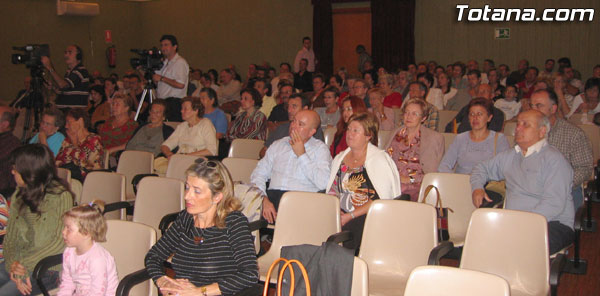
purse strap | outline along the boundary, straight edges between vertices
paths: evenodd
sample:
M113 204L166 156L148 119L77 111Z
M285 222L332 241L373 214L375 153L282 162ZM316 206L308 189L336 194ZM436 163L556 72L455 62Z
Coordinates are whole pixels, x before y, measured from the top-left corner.
M426 201L428 196L431 191L431 190L435 189L436 195L436 201L435 206L439 212L439 217L443 216L443 209L442 200L440 196L439 190L435 185L431 184L426 187L423 198L422 203L427 203ZM454 211L450 208L447 209L451 212L453 212Z
M306 291L306 296L311 296L310 281L306 270L303 264L299 261L295 259L291 259L286 262L283 266L279 274L278 280L277 291L277 296L281 296L281 288L283 276L287 268L290 267L291 280L290 283L290 290L289 295L292 296L294 295L295 284L295 280L293 268L292 263L296 263L301 271L302 275L304 279Z

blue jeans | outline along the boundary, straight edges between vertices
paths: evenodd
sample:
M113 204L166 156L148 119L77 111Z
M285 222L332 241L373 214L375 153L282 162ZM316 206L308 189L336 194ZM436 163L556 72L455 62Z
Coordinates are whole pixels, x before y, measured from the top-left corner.
M583 193L582 186L577 186L572 188L572 194L573 200L575 213L583 204Z
M10 279L10 274L6 270L4 261L0 265L0 295L5 296L22 295L17 288L16 283ZM58 285L58 272L54 271L48 271L42 279L43 283L48 290L56 288ZM31 273L29 273L32 286L32 291L31 295L37 295L41 293L37 284L33 278L31 278Z

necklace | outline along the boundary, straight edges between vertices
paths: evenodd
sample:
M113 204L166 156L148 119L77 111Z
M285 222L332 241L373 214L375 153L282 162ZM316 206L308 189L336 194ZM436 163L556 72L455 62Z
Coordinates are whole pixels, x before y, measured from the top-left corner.
M200 229L199 231L200 236L194 236L194 241L195 245L199 245L199 244L203 243L204 239L203 230L202 228L197 228L195 229Z

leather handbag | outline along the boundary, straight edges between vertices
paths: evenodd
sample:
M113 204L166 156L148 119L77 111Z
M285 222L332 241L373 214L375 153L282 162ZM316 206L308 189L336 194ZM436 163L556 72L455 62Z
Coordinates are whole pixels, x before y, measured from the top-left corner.
M453 212L452 208L444 208L442 204L442 199L441 199L439 191L437 187L433 185L428 185L424 192L422 203L426 203L427 198L431 190L435 189L436 195L436 199L435 206L437 215L438 237L438 241L445 241L449 240L448 223L448 211Z
M273 270L279 263L283 261L284 263L279 272L277 283L277 296L281 296L283 295L281 290L283 279L285 272L289 266L290 278L290 290L288 295L293 296L295 287L295 277L294 270L292 266L293 263L296 263L300 270L304 279L305 284L306 288L306 296L311 296L310 281L306 270L303 264L299 261L295 259L289 260L285 258L277 258L271 265L266 275L265 284L263 292L263 296L267 296L268 294L269 281Z

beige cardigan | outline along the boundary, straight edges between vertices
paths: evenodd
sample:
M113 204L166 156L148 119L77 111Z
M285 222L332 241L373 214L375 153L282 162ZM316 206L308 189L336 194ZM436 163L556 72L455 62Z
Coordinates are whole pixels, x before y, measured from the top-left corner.
M441 161L444 153L445 145L445 141L443 135L422 125L420 127L420 139L421 141L419 149L419 157L421 166L424 173L437 172L439 164ZM400 127L393 132L388 142L385 146L387 151L396 135L403 127Z

